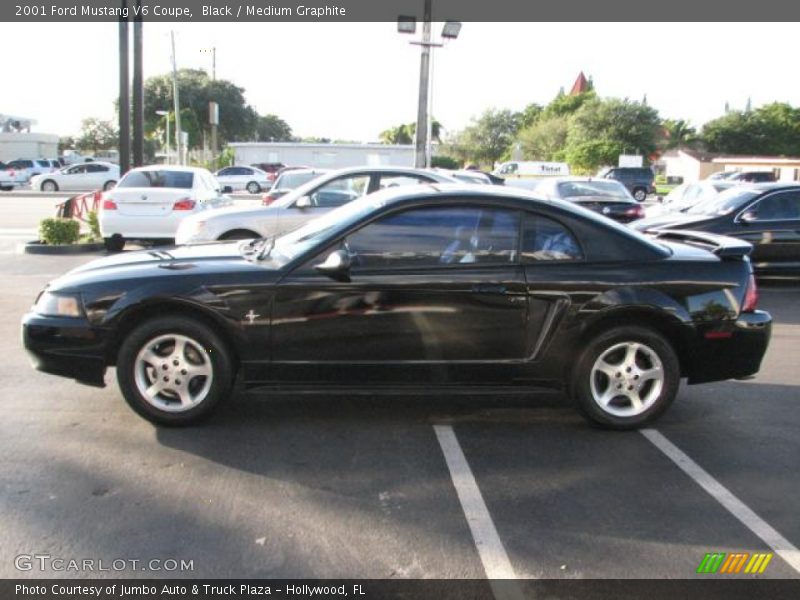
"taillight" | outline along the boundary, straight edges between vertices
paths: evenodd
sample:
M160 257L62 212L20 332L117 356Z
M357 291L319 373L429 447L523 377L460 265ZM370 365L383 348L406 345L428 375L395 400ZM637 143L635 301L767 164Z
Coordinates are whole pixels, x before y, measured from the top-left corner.
M195 206L195 201L187 198L185 198L175 202L173 206L173 210L193 210Z
M117 210L117 206L115 202L114 201L109 199L105 199L102 204L102 209L105 210Z
M755 279L752 273L749 278L745 294L745 296L742 308L742 312L753 312L757 309L758 299L758 292Z
M262 199L262 205L267 206L273 203L276 199L270 194L265 194Z
M626 210L624 214L631 217L640 218L644 216L644 210L642 206L638 204Z

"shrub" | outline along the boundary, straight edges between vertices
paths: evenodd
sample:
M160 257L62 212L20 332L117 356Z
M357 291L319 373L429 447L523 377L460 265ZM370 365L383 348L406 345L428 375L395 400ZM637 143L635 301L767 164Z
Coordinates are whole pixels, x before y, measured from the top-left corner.
M439 168L456 170L460 169L461 165L458 160L448 156L441 155L431 156L431 166L434 168Z
M90 231L90 238L93 240L101 240L102 236L101 235L98 216L97 211L92 210L87 213L87 221Z
M73 244L78 241L80 228L80 224L77 220L58 218L48 218L41 221L39 227L40 240L49 245L58 245Z

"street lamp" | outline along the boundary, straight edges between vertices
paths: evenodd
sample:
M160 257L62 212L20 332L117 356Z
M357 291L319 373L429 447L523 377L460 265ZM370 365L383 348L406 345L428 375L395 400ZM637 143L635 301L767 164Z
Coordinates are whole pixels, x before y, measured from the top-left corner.
M169 111L162 110L155 111L157 115L166 117L166 164L170 164L170 146L169 142L170 136L169 115Z
M422 36L422 40L409 43L421 46L420 75L420 80L418 102L418 113L416 131L415 158L415 167L420 168L430 167L432 151L431 144L431 135L432 123L431 116L432 94L432 48L443 47L444 43L432 41L431 30L432 6L432 0L425 0ZM399 16L397 24L398 33L413 34L416 30L416 18L412 16ZM446 21L440 36L445 40L458 38L462 24L456 21Z

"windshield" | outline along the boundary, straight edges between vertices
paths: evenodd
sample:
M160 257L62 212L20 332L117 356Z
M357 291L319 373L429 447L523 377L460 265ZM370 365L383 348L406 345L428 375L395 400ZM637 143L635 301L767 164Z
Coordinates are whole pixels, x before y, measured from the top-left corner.
M193 186L194 173L185 171L149 170L144 170L140 171L131 171L118 183L117 188L170 188L191 189Z
M630 200L631 197L624 186L612 181L570 181L558 183L557 187L560 198L592 197L614 200Z
M333 210L318 218L311 221L302 227L280 237L275 240L273 253L278 253L288 261L293 259L309 250L326 239L345 229L380 206L381 202L368 195Z
M282 174L277 180L274 185L275 189L280 189L291 190L296 188L321 175L321 173L313 171L302 171L298 172L290 172Z
M732 188L710 198L703 200L686 211L689 214L716 215L720 216L728 214L739 208L759 195L759 191L751 189Z

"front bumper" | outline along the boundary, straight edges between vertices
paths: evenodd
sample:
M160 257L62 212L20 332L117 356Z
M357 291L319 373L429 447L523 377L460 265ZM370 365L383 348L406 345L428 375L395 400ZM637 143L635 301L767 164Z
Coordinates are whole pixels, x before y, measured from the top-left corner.
M759 371L763 358L767 350L771 335L772 317L766 310L740 314L736 321L729 324L722 328L702 329L698 332L699 339L694 354L694 361L689 376L689 384L732 379L740 379L750 377Z
M22 340L34 368L46 373L74 379L83 384L103 387L106 367L106 351L107 335L105 331L92 326L83 318L50 317L28 312L22 319Z

